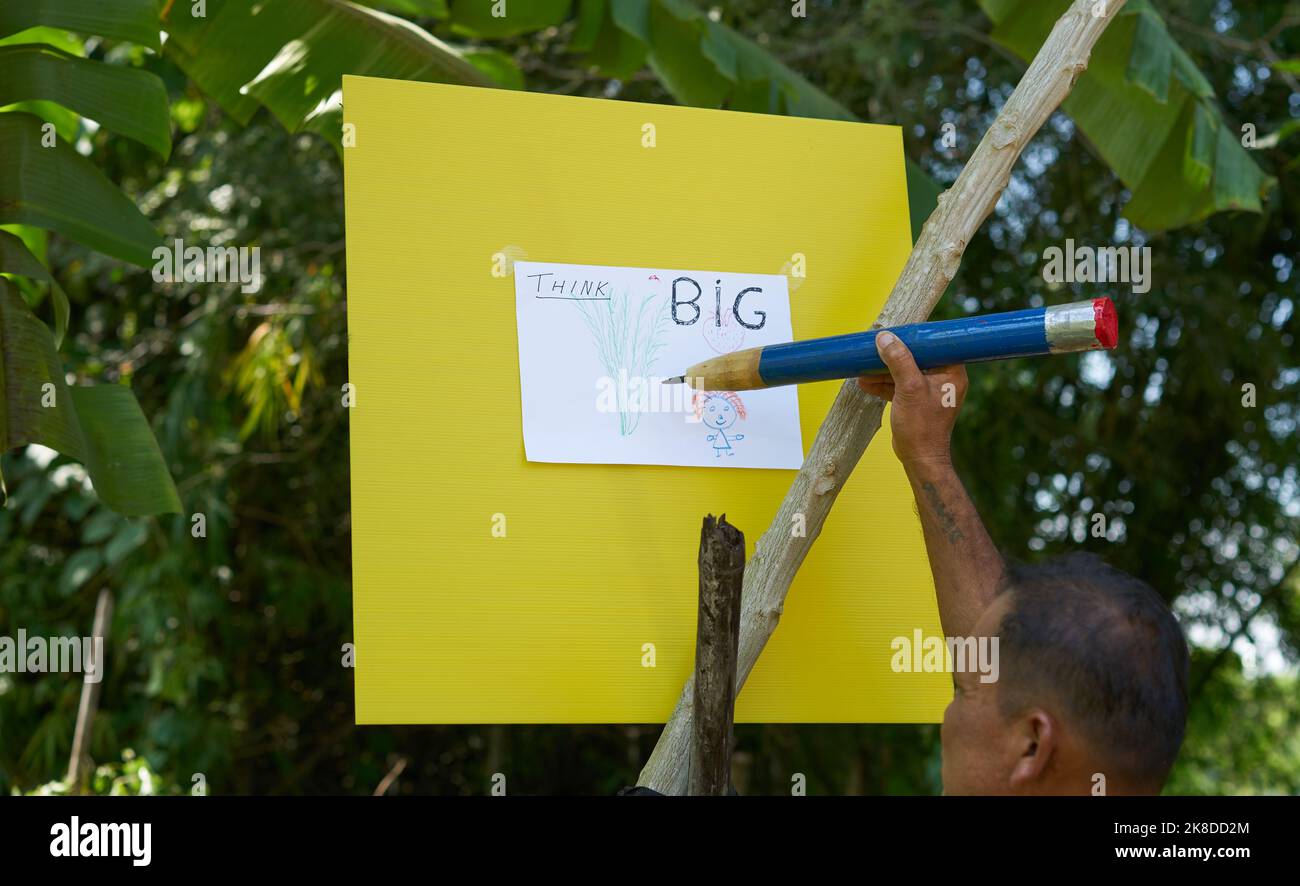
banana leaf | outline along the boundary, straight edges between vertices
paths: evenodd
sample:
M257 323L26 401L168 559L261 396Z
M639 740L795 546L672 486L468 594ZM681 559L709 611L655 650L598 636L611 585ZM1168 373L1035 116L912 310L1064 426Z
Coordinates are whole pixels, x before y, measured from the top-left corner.
M83 463L99 497L116 511L130 517L181 511L179 497L150 427L130 389L122 385L68 386L49 329L34 315L10 280L0 278L0 411L0 451L40 443Z

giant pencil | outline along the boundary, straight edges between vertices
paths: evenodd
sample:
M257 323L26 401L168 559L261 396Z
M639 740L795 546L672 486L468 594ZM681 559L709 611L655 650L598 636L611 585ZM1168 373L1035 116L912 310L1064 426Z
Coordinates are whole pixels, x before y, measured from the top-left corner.
M1019 357L1115 348L1118 340L1118 322L1114 305L1108 297L1087 301L957 319L912 324L888 328L910 349L920 369ZM876 350L875 337L886 328L748 349L709 359L688 368L683 376L669 379L665 383L685 383L701 391L747 390L881 373L888 371Z

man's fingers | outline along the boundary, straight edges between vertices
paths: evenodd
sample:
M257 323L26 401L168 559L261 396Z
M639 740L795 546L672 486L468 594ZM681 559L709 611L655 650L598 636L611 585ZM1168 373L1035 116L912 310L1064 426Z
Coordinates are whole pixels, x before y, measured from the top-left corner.
M884 331L876 336L875 342L878 353L889 370L895 385L902 389L915 389L924 385L922 374L908 348L892 333Z
M968 388L968 376L965 364L952 367L951 377L956 386L958 394L959 400L963 400Z
M925 374L933 378L932 384L936 382L942 387L952 383L959 405L963 401L968 388L968 377L965 365L961 364L957 364L926 370Z
M895 390L895 386L888 376L873 375L859 377L857 381L860 388L867 393L884 400L892 400Z

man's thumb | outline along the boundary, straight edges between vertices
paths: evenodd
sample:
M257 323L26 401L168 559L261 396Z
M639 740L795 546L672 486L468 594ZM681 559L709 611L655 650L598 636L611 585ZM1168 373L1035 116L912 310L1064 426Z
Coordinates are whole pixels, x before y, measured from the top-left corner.
M921 373L910 351L896 335L887 331L883 331L877 335L875 342L878 353L890 372L896 386L910 386L921 379Z

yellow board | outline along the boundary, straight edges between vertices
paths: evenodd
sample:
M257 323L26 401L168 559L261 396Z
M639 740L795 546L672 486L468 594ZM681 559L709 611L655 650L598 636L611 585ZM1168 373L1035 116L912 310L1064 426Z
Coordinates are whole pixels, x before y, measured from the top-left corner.
M723 513L746 534L750 555L792 480L794 471L528 463L523 448L513 279L498 272L502 255L519 260L791 274L801 253L807 276L790 276L794 335L799 339L858 330L873 322L910 250L901 132L893 127L352 77L344 77L345 122L354 125L355 144L345 149L350 372L356 402L350 412L357 723L646 723L666 721L694 662L698 533L705 513ZM938 722L952 692L948 674L894 674L892 639L940 633L937 610L912 496L883 431L860 463L792 586L782 620L737 701L740 722ZM805 453L840 383L802 386L799 399Z

